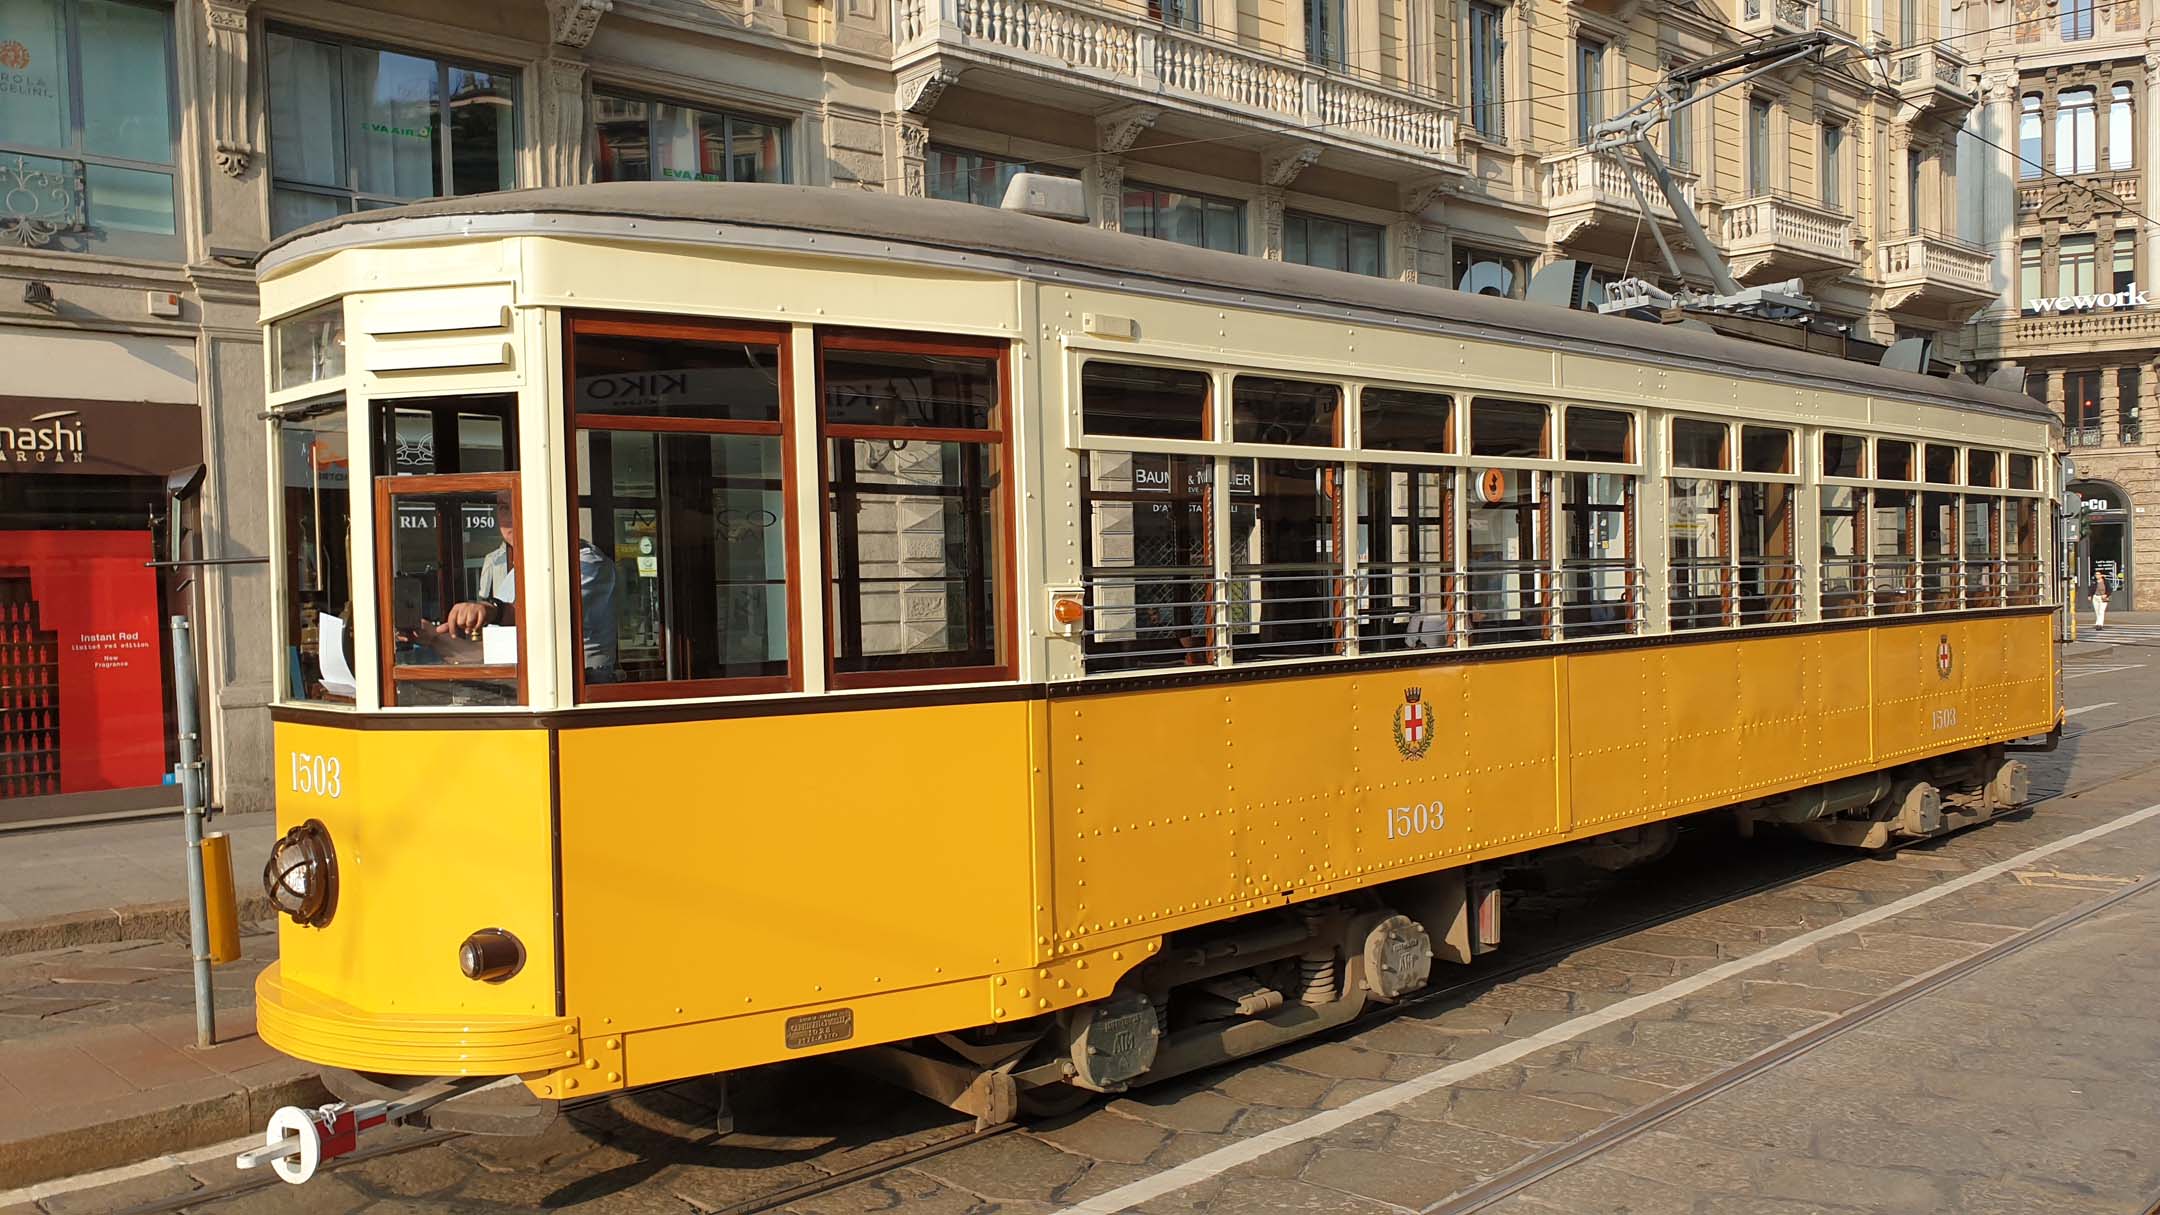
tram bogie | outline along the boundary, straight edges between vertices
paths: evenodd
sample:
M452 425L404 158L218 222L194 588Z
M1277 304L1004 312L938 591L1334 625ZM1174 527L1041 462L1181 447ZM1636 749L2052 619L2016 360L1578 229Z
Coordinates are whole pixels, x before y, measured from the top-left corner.
M1951 828L2022 802L2030 780L2002 747L2061 724L2052 640L2050 419L2025 398L1683 331L1206 253L957 205L767 186L608 186L451 200L353 217L289 237L264 258L280 634L278 706L281 953L257 986L262 1035L280 1049L350 1073L357 1097L396 1109L401 1077L506 1077L542 1105L798 1058L837 1054L990 1120L1240 1057L1352 1020L1499 946L1502 866L1556 848L1608 870L1667 857L1680 828L1728 818L1870 847Z

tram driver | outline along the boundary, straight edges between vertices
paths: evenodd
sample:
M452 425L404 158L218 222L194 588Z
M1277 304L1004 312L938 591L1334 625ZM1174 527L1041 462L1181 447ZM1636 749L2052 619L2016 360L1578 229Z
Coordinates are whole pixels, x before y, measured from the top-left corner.
M488 626L516 626L518 532L509 512L496 512L496 525L502 541L482 561L474 598L451 605L441 623L421 625L416 639L430 647L445 663L470 663L480 660L480 647L475 644ZM582 628L581 642L586 683L613 683L619 678L617 635L617 571L614 563L582 536L578 548Z

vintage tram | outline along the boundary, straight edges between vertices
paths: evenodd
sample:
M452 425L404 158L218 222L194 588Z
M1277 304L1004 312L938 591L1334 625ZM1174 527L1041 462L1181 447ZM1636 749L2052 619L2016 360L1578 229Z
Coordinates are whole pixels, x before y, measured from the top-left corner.
M1494 862L1563 843L1653 852L1677 819L1713 810L1870 847L1997 813L2025 798L2023 767L2003 748L2061 723L2051 624L2051 418L2028 397L1658 325L1188 248L997 209L805 187L638 183L504 193L357 214L283 238L261 260L279 657L274 739L281 841L264 880L282 909L279 959L257 984L263 1038L380 1101L447 1077L500 1077L535 1106L812 1054L875 1048L889 1068L979 1116L1140 1082L1340 1024L1497 940Z

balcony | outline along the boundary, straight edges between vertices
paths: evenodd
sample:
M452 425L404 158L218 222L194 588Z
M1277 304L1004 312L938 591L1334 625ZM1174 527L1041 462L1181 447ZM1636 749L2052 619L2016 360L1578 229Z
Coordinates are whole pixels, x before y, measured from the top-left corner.
M1283 54L1270 54L1126 12L1063 0L898 0L894 9L895 68L904 80L931 71L965 76L967 87L1068 110L1099 111L1108 102L1143 102L1165 108L1163 126L1202 136L1240 132L1258 136L1298 124L1300 139L1369 156L1368 168L1405 178L1463 166L1453 108L1444 98L1395 84L1326 70Z
M86 209L86 167L83 162L14 154L0 154L0 243L32 248L53 247L65 238L82 236L88 232Z
M1633 182L1647 199L1652 213L1663 225L1675 224L1675 215L1655 177L1635 158L1619 151L1595 152L1579 149L1545 157L1541 163L1541 194L1548 213L1548 239L1555 245L1580 246L1618 242L1624 245L1636 230L1641 212ZM1696 181L1693 174L1675 173L1689 207L1695 206Z
M2147 307L2065 314L2036 315L2009 318L1989 327L1982 335L1982 352L1992 357L2026 358L2053 353L2088 353L2096 348L2146 351L2160 345L2160 308Z
M1738 0L1739 14L1738 29L1744 35L1757 37L1813 31L1817 23L1817 6L1814 0Z
M1977 97L1968 78L1969 64L1963 55L1944 44L1920 46L1897 54L1890 60L1890 83L1902 99L1917 107L1921 115L1957 123L1977 103Z
M1851 217L1772 193L1724 205L1718 230L1735 278L1744 282L1770 282L1789 277L1858 267Z
M1923 314L1952 323L1961 323L1997 298L1992 282L1992 254L1941 234L1919 233L1887 239L1878 248L1878 274L1885 310Z

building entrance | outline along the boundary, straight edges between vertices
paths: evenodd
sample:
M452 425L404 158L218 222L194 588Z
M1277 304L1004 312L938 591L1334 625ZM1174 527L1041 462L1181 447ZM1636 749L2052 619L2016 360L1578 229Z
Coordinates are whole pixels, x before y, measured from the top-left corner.
M2111 605L2118 610L2127 609L2133 600L2134 566L2130 527L2131 509L2126 493L2114 485L2100 482L2079 482L2070 487L2083 503L2081 536L2078 547L2078 603L2088 605L2097 578L2105 574L2113 583Z

